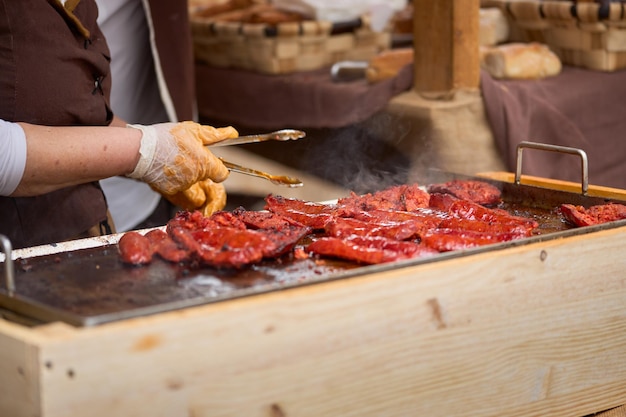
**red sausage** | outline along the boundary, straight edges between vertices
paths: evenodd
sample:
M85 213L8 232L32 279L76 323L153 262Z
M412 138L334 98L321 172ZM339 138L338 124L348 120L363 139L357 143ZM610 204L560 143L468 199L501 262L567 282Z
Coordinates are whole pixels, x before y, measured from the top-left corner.
M145 236L150 242L152 252L157 254L162 258L171 262L182 262L190 257L190 251L177 247L179 246L170 237L167 233L159 229L153 229L145 234Z
M153 254L153 250L149 239L137 232L131 231L125 233L120 239L118 243L118 248L123 262L135 265L146 264L151 262Z

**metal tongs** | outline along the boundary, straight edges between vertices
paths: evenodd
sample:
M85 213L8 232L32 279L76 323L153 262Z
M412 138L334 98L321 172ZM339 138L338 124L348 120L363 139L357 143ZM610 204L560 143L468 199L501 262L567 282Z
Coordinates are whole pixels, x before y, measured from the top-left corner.
M283 141L300 139L306 136L305 132L293 129L284 129L269 133L252 135L240 136L236 138L226 139L209 145L209 147L216 147L246 144L262 142L270 140Z
M209 147L213 147L228 146L262 142L270 140L283 141L300 139L306 136L305 132L293 129L284 129L269 133L243 136L235 138L228 139L209 145ZM222 162L230 171L258 177L266 179L274 184L289 187L299 187L303 185L302 181L296 178L286 176L269 174L265 172L245 167L226 161L222 158L219 158Z
M290 129L285 129L267 133L263 133L256 135L239 136L239 137L228 139L208 145L210 148L222 146L242 145L248 143L253 143L264 142L270 140L284 141L291 140L296 140L305 137L307 134L300 130ZM300 187L304 184L299 179L282 175L273 175L266 172L255 170L257 169L248 168L226 161L222 158L218 159L232 172L236 172L243 174L250 175L268 180L273 184L289 187Z
M224 160L223 158L219 158L226 167L232 172L236 172L257 177L263 178L268 180L274 184L293 188L302 186L304 184L299 179L287 176L275 175L249 168L238 165Z

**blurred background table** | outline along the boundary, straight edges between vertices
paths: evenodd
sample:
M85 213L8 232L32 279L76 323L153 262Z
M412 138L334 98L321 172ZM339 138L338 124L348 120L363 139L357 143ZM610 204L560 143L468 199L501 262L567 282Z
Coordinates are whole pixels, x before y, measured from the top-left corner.
M406 172L410 161L381 136L381 131L389 132L396 128L384 111L391 99L412 87L412 68L408 65L396 77L371 85L364 79L347 82L334 82L329 67L311 71L277 75L263 74L245 70L217 68L199 62L196 66L196 77L199 117L202 122L217 126L232 125L242 134L254 134L286 128L296 128L306 131L307 137L297 141L252 144L216 150L220 156L226 151L233 162L299 177L306 184L300 189L277 188L272 184L244 179L233 174L226 184L231 193L263 197L270 192L320 201L339 197L351 190L362 189L370 179L364 178L366 171L375 172L380 169Z

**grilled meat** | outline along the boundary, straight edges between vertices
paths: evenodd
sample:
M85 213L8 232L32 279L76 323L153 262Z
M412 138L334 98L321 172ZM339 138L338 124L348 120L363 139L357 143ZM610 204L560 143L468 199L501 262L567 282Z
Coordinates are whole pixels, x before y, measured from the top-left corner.
M496 224L514 226L518 226L531 231L540 225L535 220L512 215L503 210L488 208L473 202L459 199L450 195L440 194L431 194L430 206L444 211L457 218L475 221L481 221L490 224Z
M150 240L146 237L137 232L132 231L124 234L120 239L118 243L118 246L122 261L129 264L138 265L150 263L152 259L153 253Z
M233 212L237 217L245 223L248 228L260 232L272 242L272 246L267 246L264 250L264 258L275 258L283 255L291 251L300 240L311 233L312 229L289 218L269 212L247 211L240 207Z
M498 204L501 200L501 191L495 186L484 181L470 180L453 180L445 183L430 185L427 189L430 194L449 194L460 199L469 201L483 205L493 205Z
M150 241L150 245L153 253L155 253L162 258L166 260L174 263L183 261L189 257L189 251L178 245L167 233L160 229L155 229L146 233L145 236Z
M265 198L266 203L265 208L270 211L277 214L291 219L301 224L316 230L323 230L327 221L337 214L337 206L318 203L308 202L301 200L276 196L270 194Z
M377 264L434 255L438 252L420 244L409 241L398 241L378 236L351 236L346 238L328 237L323 237L316 240L308 245L305 250L310 253L349 260L365 264Z
M192 233L193 238L198 244L197 256L202 263L220 268L241 268L246 265L258 262L263 259L265 252L271 253L276 249L276 245L267 237L262 233L252 230L243 230L227 227L219 227L209 230L200 230Z
M436 210L420 208L413 211L375 210L354 212L349 214L351 217L368 222L383 222L387 223L391 222L402 223L409 222L417 230L427 230L438 226L442 220L449 214Z
M426 246L440 252L444 252L467 249L476 247L486 245L514 240L523 237L516 233L510 233L504 232L500 233L488 232L482 232L471 230L464 230L444 228L437 228L427 232L421 236L421 242Z
M181 211L172 219L166 225L168 232L171 229L179 227L186 230L208 230L217 227L229 227L243 230L247 228L244 222L232 213L224 211L217 212L208 217L203 215L200 211Z
M325 230L326 234L333 237L346 238L353 236L378 236L400 241L409 239L413 237L417 237L422 228L409 221L402 222L384 221L379 222L375 221L366 221L350 218L337 217L327 222L325 226Z
M307 229L310 233L311 229L287 217L270 212L248 211L243 208L238 208L233 211L233 214L249 228L256 229L282 229L286 227L294 226Z
M274 259L295 251L304 237L309 236L313 241L302 250L297 251L297 256L329 256L367 264L395 261L518 239L532 235L538 224L535 220L512 215L503 209L486 207L476 201L494 202L501 197L487 184L483 186L475 181L467 183L457 181L429 188L445 193L435 192L429 194L416 184L396 186L371 194L360 195L352 194L334 204L325 204L271 195L266 196L266 211L247 211L241 207L230 212L218 212L206 218L199 212L181 212L168 222L164 231L154 230L143 236L135 232L125 234L120 241L119 248L123 262L134 264L146 264L156 255L170 262L187 262L220 268L242 268L265 259ZM605 216L615 216L619 209L603 211ZM464 191L472 200L456 197Z
M560 211L567 221L577 226L586 226L595 225L618 220L626 219L626 206L621 204L612 203L604 205L598 205L586 208L569 204L561 204Z
M515 223L486 221L481 219L468 219L456 217L448 217L440 222L438 226L439 229L457 230L465 232L470 232L487 233L495 235L501 234L519 237L524 237L531 236L535 226L531 225Z
M218 212L209 217L205 217L199 212L180 212L166 225L166 232L159 229L151 230L144 236L137 232L128 232L123 235L118 246L122 260L126 263L137 265L150 263L155 254L170 262L193 262L219 268L233 268L238 269L257 262L265 258L277 258L291 251L299 240L311 232L311 228L299 224L289 219L270 212L248 212L242 209L238 209L231 212Z
M412 211L421 208L428 207L430 195L415 183L410 185L402 185L390 187L384 190L370 194L358 195L352 192L349 197L343 198L338 200L338 205L352 211L367 211L375 209L382 210Z

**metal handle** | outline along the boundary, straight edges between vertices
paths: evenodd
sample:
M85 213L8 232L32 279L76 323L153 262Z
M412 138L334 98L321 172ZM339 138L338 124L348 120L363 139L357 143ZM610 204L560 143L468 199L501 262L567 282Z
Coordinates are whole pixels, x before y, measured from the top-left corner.
M241 136L234 138L226 139L207 146L212 147L217 147L237 145L262 142L271 140L278 141L297 140L305 137L306 133L300 130L290 129L284 129L269 133L252 135Z
M572 154L580 156L581 160L581 175L582 173L581 184L582 194L586 195L588 191L588 161L586 153L582 150L575 148L531 142L523 141L517 145L517 160L515 176L515 184L520 184L522 165L522 156L524 148L530 148L549 151Z
M347 82L365 78L367 69L370 64L366 61L339 61L334 64L331 68L331 77L333 81L338 82Z
M12 245L9 239L4 235L0 235L0 245L5 255L5 262L4 260L5 268L5 277L7 290L9 295L12 296L15 291L14 268L12 256Z

